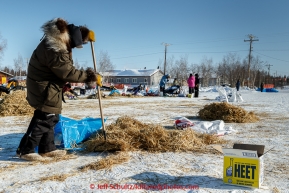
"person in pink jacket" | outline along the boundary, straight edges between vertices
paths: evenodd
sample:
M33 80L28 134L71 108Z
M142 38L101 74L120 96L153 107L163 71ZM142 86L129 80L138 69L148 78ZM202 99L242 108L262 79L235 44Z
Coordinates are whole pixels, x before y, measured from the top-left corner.
M195 81L195 76L192 75L194 74L190 74L190 75L187 81L189 89L189 94L190 94L194 93Z

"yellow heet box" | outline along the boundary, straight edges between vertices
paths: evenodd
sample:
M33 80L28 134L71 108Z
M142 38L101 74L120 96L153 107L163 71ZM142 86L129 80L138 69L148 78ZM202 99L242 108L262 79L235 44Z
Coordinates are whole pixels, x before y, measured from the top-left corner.
M223 182L227 184L231 184L255 188L260 188L263 181L264 173L264 162L263 158L265 145L240 144L234 144L233 148L221 148L224 155L223 174Z

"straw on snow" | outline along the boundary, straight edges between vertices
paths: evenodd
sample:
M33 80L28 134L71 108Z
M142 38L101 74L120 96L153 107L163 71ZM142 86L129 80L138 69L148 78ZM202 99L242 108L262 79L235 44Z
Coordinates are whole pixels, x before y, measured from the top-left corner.
M221 143L225 143L222 139L214 135L208 134L197 134L194 130L190 129L184 130L168 130L164 128L160 125L152 124L146 124L134 119L127 116L124 116L117 119L115 123L110 125L106 127L107 140L104 139L102 135L98 135L85 142L83 145L87 151L92 152L97 152L108 151L112 152L117 151L142 151L157 152L180 151L190 151L203 152L207 151L206 146L210 144Z
M80 168L81 170L82 171L93 170L108 169L112 169L113 166L129 161L130 157L128 153L129 152L118 152L118 153L110 155L96 162L91 163L84 166Z
M17 91L13 91L12 93L4 95L3 100L0 101L0 116L16 116L33 115L34 110L28 103L26 99L26 91L18 90Z
M222 103L212 103L204 106L204 108L198 111L199 117L205 120L223 120L224 122L231 123L253 123L259 121L259 119L253 112L249 112L249 114L247 111L240 107L235 106L225 102L220 102Z
M154 152L183 151L206 152L210 152L210 150L205 146L218 143L221 144L226 142L219 137L209 134L198 134L191 129L183 130L167 130L160 125L150 124L146 124L127 116L124 116L117 119L115 123L106 127L107 140L106 141L100 133L83 144L83 145L87 152L101 152L105 151L112 152L118 152L118 154L114 154L107 157L96 162L91 163L80 168L83 172L89 169L95 170L104 169L110 169L114 166L128 161L130 157L127 151L143 151Z
M73 173L71 174L66 174L54 175L46 177L43 177L38 180L42 181L60 181L62 182L66 180L66 178L76 175L77 174Z

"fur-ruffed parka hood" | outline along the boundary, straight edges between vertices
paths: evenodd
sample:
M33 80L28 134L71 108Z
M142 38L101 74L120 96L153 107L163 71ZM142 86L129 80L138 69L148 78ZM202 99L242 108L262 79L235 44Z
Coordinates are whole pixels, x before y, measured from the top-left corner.
M74 41L75 42L82 42L82 44L86 43L88 38L89 30L87 27L83 26L74 26L73 24L69 24L68 22L61 18L56 18L54 19L49 21L43 24L41 28L43 30L46 41L48 48L53 50L56 52L71 52L72 48L73 48L80 45L75 45ZM78 29L78 33L74 33L77 31Z

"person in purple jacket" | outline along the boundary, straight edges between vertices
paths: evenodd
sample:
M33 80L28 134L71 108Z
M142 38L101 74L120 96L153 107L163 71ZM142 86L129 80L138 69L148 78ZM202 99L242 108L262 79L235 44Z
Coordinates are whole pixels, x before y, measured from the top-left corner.
M189 94L193 94L194 93L195 81L195 76L192 75L194 74L190 74L190 75L187 81L189 89Z

